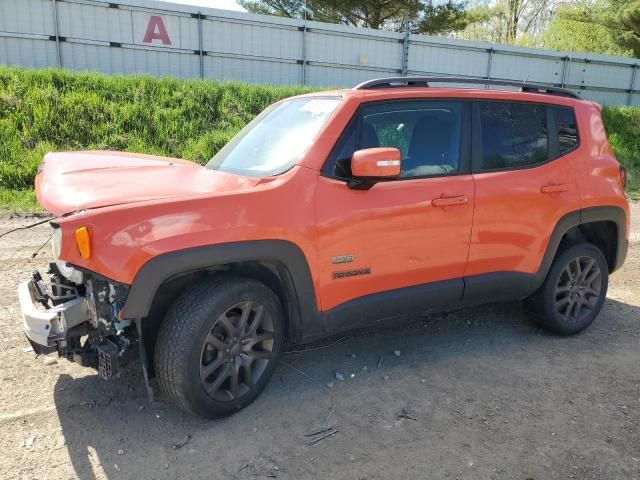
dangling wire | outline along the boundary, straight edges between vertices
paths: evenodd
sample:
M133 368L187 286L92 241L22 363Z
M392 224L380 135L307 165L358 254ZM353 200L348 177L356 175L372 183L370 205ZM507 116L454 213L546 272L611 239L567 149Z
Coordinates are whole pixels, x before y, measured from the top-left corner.
M0 233L0 238L1 238L11 233L22 230L29 229L42 224L43 224L57 219L61 217L56 217L52 218L48 218L44 220L37 222L33 224L21 227L18 227L8 231L1 234Z
M31 256L27 262L28 263L35 258L46 245L50 242L53 237L53 235L52 235L47 238L47 239Z

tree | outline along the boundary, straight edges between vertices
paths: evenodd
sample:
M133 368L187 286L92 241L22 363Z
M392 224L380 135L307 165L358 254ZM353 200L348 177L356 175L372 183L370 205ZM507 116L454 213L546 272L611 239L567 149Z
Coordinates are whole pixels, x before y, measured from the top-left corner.
M428 0L424 6L420 17L416 22L414 32L423 34L434 35L444 35L464 29L468 25L470 18L467 12L466 4L462 2L456 2L449 0L445 3L436 4L433 0Z
M414 33L445 34L466 27L465 15L466 7L465 0L447 0L443 3L438 3L438 0L307 0L305 5L304 0L238 0L249 12L321 21L376 29L403 30L404 20L410 20Z
M640 0L616 0L612 2L611 16L604 24L613 30L613 35L617 43L621 48L630 50L635 57L640 57Z
M264 1L238 0L238 3L249 12L254 13L268 15L272 15L292 18L296 18L300 16L304 10L304 2L297 0L272 0Z
M607 26L592 20L588 14L588 8L583 5L574 5L561 8L555 13L542 37L542 45L547 48L558 50L589 52L614 55L627 55L632 54L632 50L621 47L614 37L614 32Z
M594 2L588 1L580 3L569 8L560 9L549 26L550 31L544 35L545 44L550 47L567 50L581 50L598 53L632 55L640 58L640 0L597 0Z
M483 2L474 8L469 9L467 13L468 19L468 26L457 36L473 40L482 40L499 43L519 44L523 43L528 45L543 32L556 6L561 0L498 0L493 4L489 5Z
M249 11L254 13L271 14L293 18L306 18L312 20L343 24L378 29L390 22L400 25L405 15L416 17L421 7L420 0L307 0L305 9L305 2L297 0L240 0L241 5Z

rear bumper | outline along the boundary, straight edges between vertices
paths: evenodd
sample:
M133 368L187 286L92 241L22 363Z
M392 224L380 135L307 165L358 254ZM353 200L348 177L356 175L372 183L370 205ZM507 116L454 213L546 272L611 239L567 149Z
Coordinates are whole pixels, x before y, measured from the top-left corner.
M35 289L32 279L21 283L18 288L18 294L23 320L23 327L29 340L38 345L45 347L55 347L61 341L65 340L68 332L72 328L90 319L89 307L85 297L76 297L62 304L46 309L39 305L35 297Z

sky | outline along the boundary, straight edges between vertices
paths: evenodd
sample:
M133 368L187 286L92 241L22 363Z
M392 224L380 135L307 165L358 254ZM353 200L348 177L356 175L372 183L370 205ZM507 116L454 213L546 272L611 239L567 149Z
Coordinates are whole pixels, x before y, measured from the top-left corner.
M169 1L173 3L207 7L222 9L238 11L247 11L242 7L236 3L236 0L161 0L164 1Z

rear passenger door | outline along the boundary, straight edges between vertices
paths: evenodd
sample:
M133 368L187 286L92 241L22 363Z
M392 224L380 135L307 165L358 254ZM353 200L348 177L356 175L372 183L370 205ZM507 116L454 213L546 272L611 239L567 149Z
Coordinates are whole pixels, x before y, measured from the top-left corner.
M572 163L579 140L574 113L570 107L523 102L491 101L476 101L473 110L473 145L472 170L475 183L475 208L469 256L465 274L465 300L481 299L489 294L499 297L501 292L507 300L518 294L518 288L526 289L526 278L538 271L552 232L559 219L567 213L580 209L580 197L573 178Z

